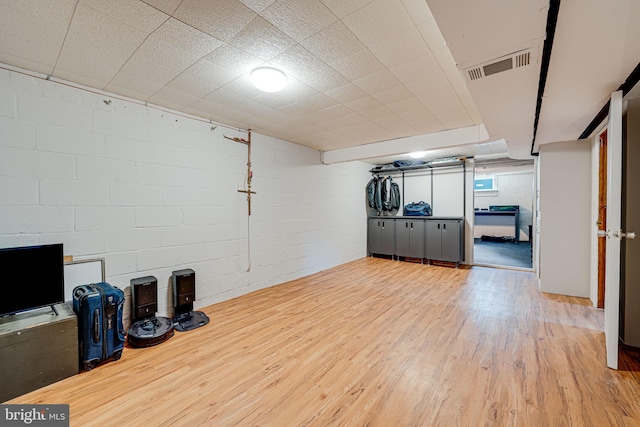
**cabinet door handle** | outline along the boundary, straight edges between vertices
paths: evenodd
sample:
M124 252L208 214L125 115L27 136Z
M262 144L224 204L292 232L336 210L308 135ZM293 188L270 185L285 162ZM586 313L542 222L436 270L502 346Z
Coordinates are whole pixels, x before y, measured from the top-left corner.
M411 223L411 227L410 227L412 231L413 229L413 223Z
M405 228L409 227L408 226L408 223L405 223Z
M437 227L439 229L440 229L440 225L438 222Z
M446 224L447 223L443 224L443 228L446 232Z
M379 220L378 222L378 226L382 225L381 224Z

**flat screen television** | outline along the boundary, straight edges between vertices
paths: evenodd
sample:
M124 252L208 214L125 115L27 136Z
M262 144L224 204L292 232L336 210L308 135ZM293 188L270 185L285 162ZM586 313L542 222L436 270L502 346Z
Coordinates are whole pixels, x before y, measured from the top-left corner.
M0 317L28 310L64 302L64 271L63 244L51 244L35 246L7 248L0 248L0 272L3 294L0 298Z

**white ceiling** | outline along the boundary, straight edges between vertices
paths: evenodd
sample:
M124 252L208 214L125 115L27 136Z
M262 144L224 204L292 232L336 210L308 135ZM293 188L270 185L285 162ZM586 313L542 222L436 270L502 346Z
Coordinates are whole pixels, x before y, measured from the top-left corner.
M465 155L504 155L504 139L511 157L527 157L531 146L542 49L548 5L547 0L427 0L387 0L0 0L0 62L5 64L162 106L337 154L342 160L349 160L348 151L359 145L381 156L399 155L424 140L423 148ZM538 134L540 143L576 138L606 101L607 95L621 83L640 59L640 3L635 0L563 0ZM524 49L531 53L532 64L470 82L465 70ZM249 71L262 64L280 68L290 77L286 90L275 94L262 93L249 84ZM458 129L477 129L474 138L438 146L438 136ZM372 158L360 153L357 158Z

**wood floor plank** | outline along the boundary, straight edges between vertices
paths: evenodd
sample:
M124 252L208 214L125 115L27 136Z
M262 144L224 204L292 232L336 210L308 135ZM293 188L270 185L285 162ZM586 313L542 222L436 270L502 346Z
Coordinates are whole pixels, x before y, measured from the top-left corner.
M71 425L128 426L227 426L248 425L271 426L565 426L640 425L640 369L637 352L629 352L621 358L620 371L606 369L602 310L591 307L589 300L540 293L534 273L474 267L458 269L373 258L366 258L294 281L204 308L212 323L196 330L178 334L162 345L144 349L127 348L121 359L9 401L13 403L68 403L71 407Z

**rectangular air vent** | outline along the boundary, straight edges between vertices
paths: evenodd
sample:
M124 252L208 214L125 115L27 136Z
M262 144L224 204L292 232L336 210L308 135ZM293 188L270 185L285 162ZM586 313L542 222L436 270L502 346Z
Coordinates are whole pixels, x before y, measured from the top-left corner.
M464 71L469 81L475 81L492 75L527 66L531 64L532 56L532 49L526 49L498 58L468 68Z
M472 80L474 80L482 78L482 73L480 68L474 68L468 71L469 77Z
M482 67L484 71L484 75L487 76L495 74L509 70L513 68L513 58L510 57L506 59L486 65Z

